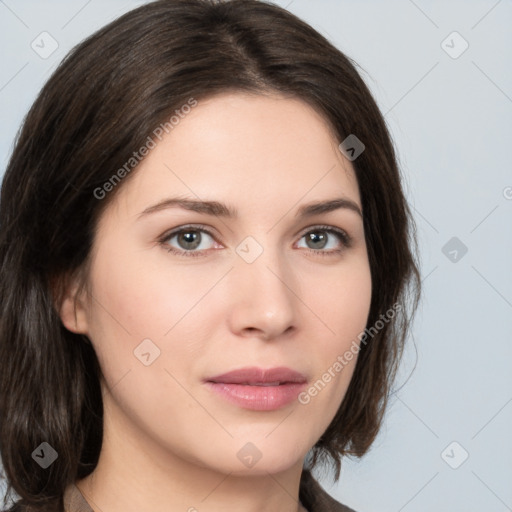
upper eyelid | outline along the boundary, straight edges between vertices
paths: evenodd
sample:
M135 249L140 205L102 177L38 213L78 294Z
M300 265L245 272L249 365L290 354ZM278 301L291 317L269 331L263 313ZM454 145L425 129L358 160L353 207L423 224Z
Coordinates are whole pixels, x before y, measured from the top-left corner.
M300 237L302 237L308 233L315 230L321 230L330 231L338 235L347 246L350 246L352 242L352 237L345 229L326 224L314 224L304 228L299 233ZM208 226L200 224L192 224L188 225L180 226L168 231L162 235L159 239L162 243L182 232L190 231L194 230L203 231L213 238L218 242L218 241L213 229Z
M164 241L180 233L188 230L192 231L194 230L203 231L210 235L210 236L215 237L215 235L212 229L206 226L200 225L183 225L167 231L160 236L159 239L160 241Z

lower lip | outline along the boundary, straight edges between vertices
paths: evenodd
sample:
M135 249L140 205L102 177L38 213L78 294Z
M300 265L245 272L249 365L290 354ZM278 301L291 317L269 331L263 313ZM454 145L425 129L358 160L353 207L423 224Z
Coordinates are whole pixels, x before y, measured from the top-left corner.
M297 399L299 393L306 385L306 383L290 383L273 386L262 386L209 382L205 383L210 389L224 398L228 401L245 409L261 411L268 411L280 409Z

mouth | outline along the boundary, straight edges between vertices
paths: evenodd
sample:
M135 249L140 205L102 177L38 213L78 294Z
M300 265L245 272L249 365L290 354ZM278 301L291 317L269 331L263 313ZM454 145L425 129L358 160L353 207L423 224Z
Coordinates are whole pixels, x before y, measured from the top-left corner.
M214 393L230 403L245 409L260 411L270 411L279 409L294 401L307 382L306 377L297 371L284 367L265 369L250 367L233 371L205 379L204 384Z

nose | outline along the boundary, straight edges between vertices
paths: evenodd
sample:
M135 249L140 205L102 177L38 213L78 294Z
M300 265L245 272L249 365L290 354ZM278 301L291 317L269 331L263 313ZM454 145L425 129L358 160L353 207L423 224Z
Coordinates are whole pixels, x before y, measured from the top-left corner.
M228 308L229 312L228 319L232 332L242 337L258 337L265 340L271 340L290 333L297 328L298 317L297 310L299 300L294 291L297 286L291 268L277 256L271 256L269 251L265 251L255 262L249 263L242 260L238 260L232 272L230 272L229 301Z

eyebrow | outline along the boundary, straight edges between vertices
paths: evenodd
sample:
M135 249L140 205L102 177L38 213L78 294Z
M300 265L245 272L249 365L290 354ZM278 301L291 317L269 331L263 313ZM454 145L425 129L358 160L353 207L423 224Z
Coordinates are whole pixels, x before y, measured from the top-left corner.
M145 209L139 216L140 217L163 210L175 207L208 215L233 219L238 217L238 212L236 209L218 201L206 201L174 197L165 199L158 203ZM303 218L334 211L340 209L345 209L356 212L362 218L362 211L357 203L347 198L336 198L327 200L310 203L300 206L294 217Z

